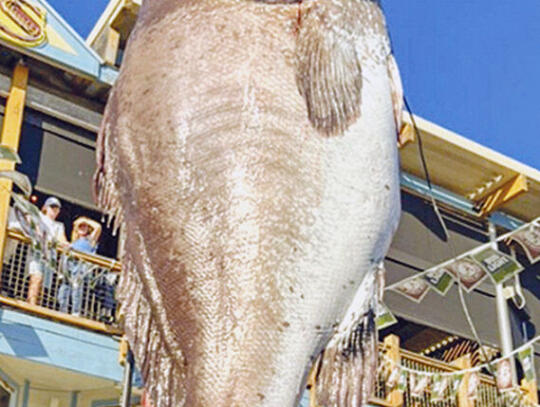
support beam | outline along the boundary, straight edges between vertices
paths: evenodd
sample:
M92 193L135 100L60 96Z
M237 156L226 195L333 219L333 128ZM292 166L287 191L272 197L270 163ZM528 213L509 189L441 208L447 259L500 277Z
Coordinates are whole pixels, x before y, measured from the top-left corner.
M0 136L0 143L11 148L15 151L18 151L25 104L29 70L20 62L14 69L10 91L6 104L3 124ZM10 199L10 193L12 189L12 181L4 179L0 179L0 258L2 260L6 238L6 231ZM14 170L16 163L0 161L0 171Z
M509 181L482 199L477 205L481 216L489 215L500 207L528 190L527 178L522 174L518 174Z
M117 57L120 44L120 33L112 27L107 28L105 47L103 53L103 57L106 64L113 66L117 65L116 64Z
M401 150L404 146L410 143L414 143L416 141L416 137L413 125L409 123L404 123L399 133L398 140L398 146Z

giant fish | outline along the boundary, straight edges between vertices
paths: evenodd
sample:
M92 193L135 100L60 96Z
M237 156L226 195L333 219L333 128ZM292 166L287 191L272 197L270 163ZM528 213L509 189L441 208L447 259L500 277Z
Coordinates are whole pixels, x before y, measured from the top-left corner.
M376 367L377 342L374 315L380 284L380 267L398 223L400 211L399 170L396 137L401 115L401 84L389 43L384 15L377 0L145 0L125 52L119 78L111 92L99 136L95 182L99 205L116 219L123 235L123 272L119 290L126 333L149 394L158 407L293 407L298 403L313 365L317 374L316 396L320 406L364 406L373 386Z

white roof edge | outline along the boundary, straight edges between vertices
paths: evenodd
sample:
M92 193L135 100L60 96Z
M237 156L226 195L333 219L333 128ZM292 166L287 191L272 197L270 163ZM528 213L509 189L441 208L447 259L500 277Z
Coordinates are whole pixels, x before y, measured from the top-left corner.
M124 3L124 0L110 0L107 6L94 26L92 30L88 36L85 43L90 47L113 17L119 10Z
M430 134L458 147L465 149L480 157L489 161L495 162L511 170L524 175L529 179L533 180L540 183L540 171L494 150L449 130L421 117L414 115L415 120L420 130ZM404 112L404 121L411 123L410 115Z

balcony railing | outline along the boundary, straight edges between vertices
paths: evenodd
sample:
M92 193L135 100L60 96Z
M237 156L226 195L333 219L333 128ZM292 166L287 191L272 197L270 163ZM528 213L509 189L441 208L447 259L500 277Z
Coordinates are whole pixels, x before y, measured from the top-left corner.
M30 278L29 271L32 262L36 262L30 239L17 231L8 230L1 274L0 293L0 302L42 316L92 329L114 333L120 333L115 319L117 306L115 295L120 269L120 263L112 259L68 250L59 249L52 255L57 266L50 270L49 277L45 276L37 294L37 304L33 305L29 299Z
M419 407L508 407L513 405L505 396L499 392L494 377L484 374L479 375L480 383L478 388L476 400L469 400L461 389L457 396L451 396L450 389L446 389L444 401L431 402L429 392L425 392L421 397L413 397L409 383L402 395L397 390L387 388L384 371L380 371L376 386L375 393L370 402L373 406L390 407L410 406ZM394 358L398 357L402 366L416 371L434 373L442 373L455 372L470 366L466 364L458 366L448 364L423 356L399 348L399 339L391 335L381 348L381 356L384 348L388 351L388 347L394 347ZM531 400L536 402L536 383L527 383L523 381L522 390Z

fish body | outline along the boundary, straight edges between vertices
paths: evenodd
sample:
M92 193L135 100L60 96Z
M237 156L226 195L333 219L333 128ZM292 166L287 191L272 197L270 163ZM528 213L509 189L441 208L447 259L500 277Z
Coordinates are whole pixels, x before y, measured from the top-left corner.
M389 50L383 15L375 1L360 0L348 2L361 8L358 30L351 33L352 17L345 28L326 35L317 30L331 30L347 12L331 1L155 0L145 2L125 55L120 76L110 96L100 136L96 182L101 205L117 217L125 235L121 297L127 335L152 398L159 407L294 406L302 394L311 365L320 357L321 384L337 380L335 365L346 340L355 342L362 359L335 391L320 390L321 405L352 406L364 402L374 374L375 334L370 311L376 293L375 270L387 251L398 221L400 210L394 98L388 60ZM337 56L331 53L345 40L347 48ZM324 61L341 60L340 66L326 66ZM315 48L321 68L310 57ZM332 360L320 356L324 349Z

